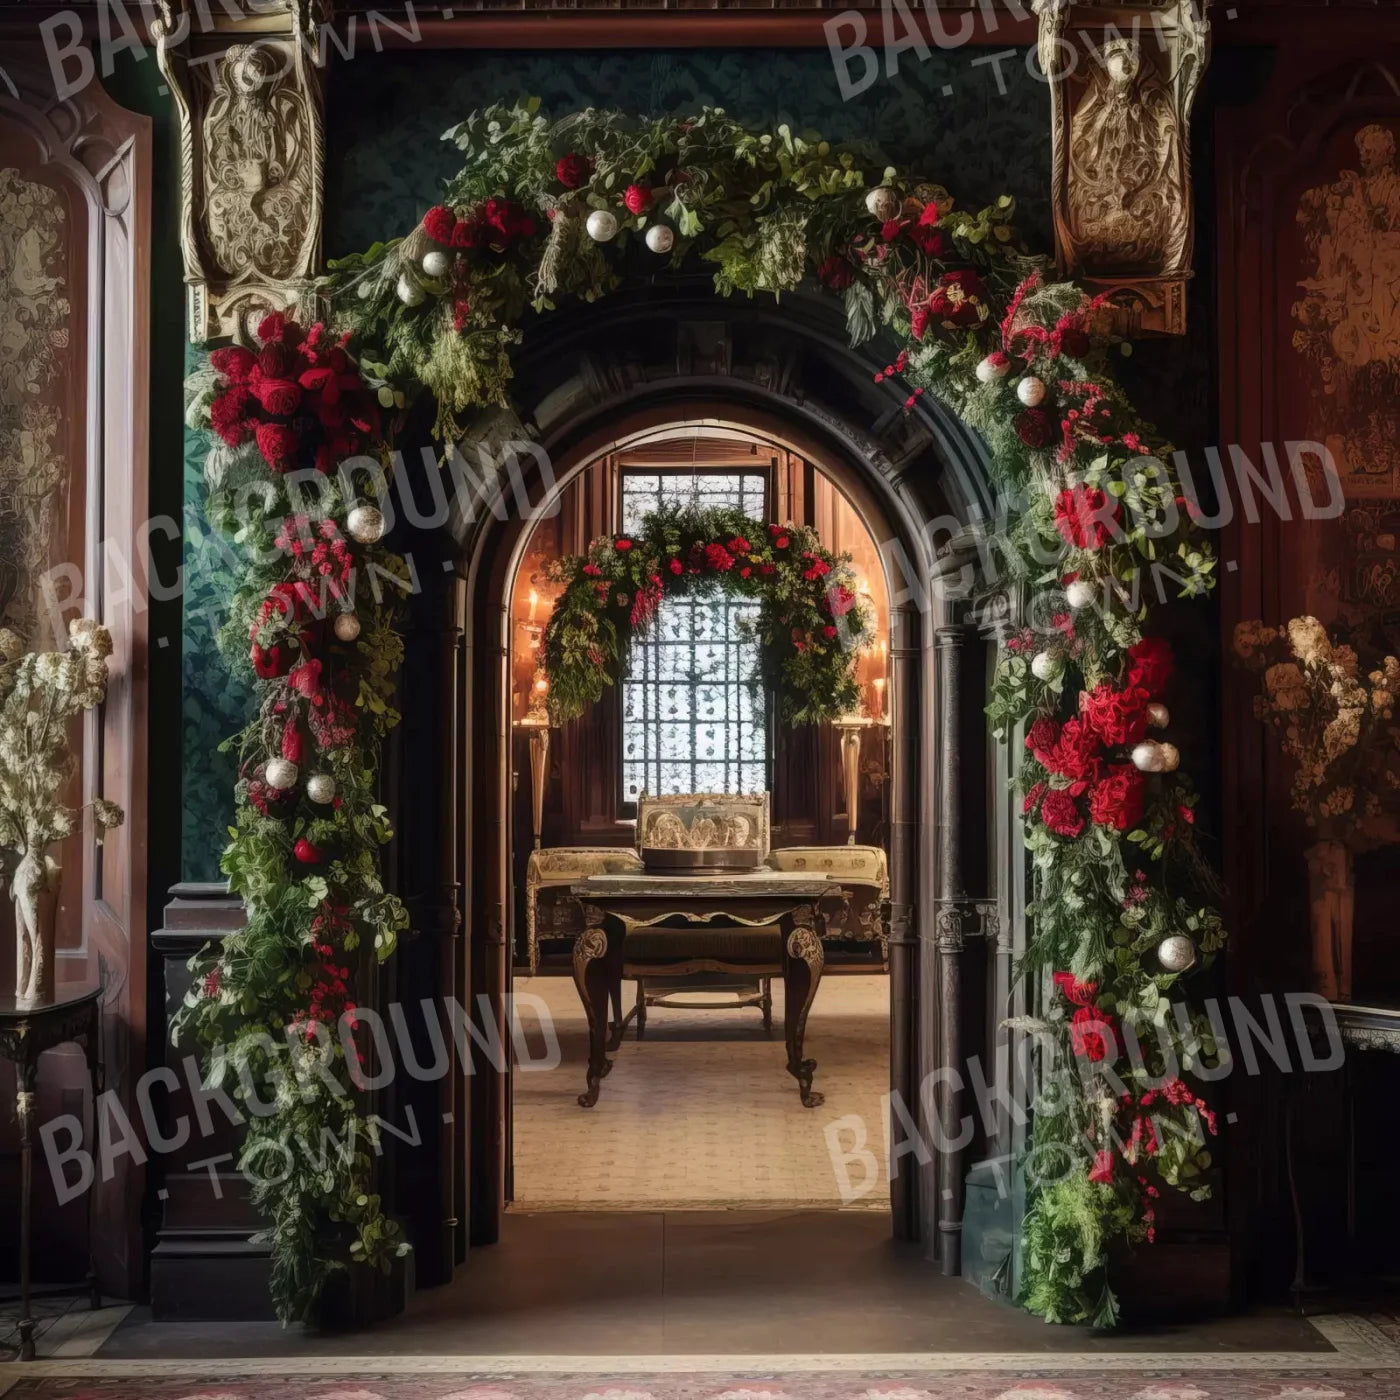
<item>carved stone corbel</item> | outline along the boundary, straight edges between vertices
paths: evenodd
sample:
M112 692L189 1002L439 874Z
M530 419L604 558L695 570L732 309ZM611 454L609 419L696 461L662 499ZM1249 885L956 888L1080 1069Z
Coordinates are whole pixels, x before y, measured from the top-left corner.
M1209 59L1210 35L1204 0L1122 0L1112 4L1091 0L1033 0L1039 19L1039 59L1052 97L1052 201L1059 272L1109 296L1111 328L1122 334L1185 333L1186 285L1192 274L1194 219L1190 173L1189 128L1193 101Z
M182 187L180 237L188 295L189 336L195 342L224 337L246 340L267 310L314 310L313 280L319 270L322 224L323 137L321 76L317 64L319 37L329 22L329 0L292 0L286 4L250 3L245 18L233 19L219 7L188 6L185 0L157 0L159 13L151 25L160 68L175 97L180 122Z

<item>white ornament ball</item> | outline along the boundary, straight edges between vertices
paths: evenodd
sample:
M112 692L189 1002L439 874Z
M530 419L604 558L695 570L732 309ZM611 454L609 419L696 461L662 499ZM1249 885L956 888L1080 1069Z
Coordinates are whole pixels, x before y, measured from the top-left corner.
M664 224L653 224L645 232L645 243L649 250L657 255L669 253L674 245L674 232L670 227Z
M308 779L306 785L306 795L313 802L324 805L332 802L336 795L336 783L334 778L327 774L315 774Z
M1003 355L999 360L994 360L992 356L988 356L978 363L975 373L980 383L987 384L1002 379L1009 373L1010 365Z
M869 213L876 219L883 223L895 218L901 210L901 202L896 191L886 185L870 190L866 197L866 206Z
M1164 939L1156 948L1158 961L1165 970L1174 973L1184 972L1194 965L1196 958L1196 949L1191 939L1183 935L1173 935Z
M265 766L265 779L269 786L285 791L292 789L297 783L299 772L297 765L289 760L278 757L268 761Z
M336 637L343 642L354 642L358 637L361 630L361 622L357 615L352 612L339 613L334 622L333 629Z
M410 307L415 307L421 304L425 299L424 289L414 280L405 273L400 275L397 285L397 295L403 304Z
M1164 704L1153 702L1146 707L1146 714L1150 725L1157 728L1166 728L1170 722L1170 712Z
M385 531L385 522L382 512L375 506L361 505L353 508L347 516L346 527L351 537L360 543L371 544L381 539Z
M1043 381L1035 376L1026 376L1018 382L1016 392L1019 400L1025 407L1036 407L1044 401L1046 394L1046 387Z
M610 241L618 232L618 221L614 214L606 210L594 210L588 215L585 226L588 235L593 241L601 243Z
M1092 584L1084 580L1074 580L1066 586L1066 598L1070 607L1076 611L1091 606L1096 598L1096 590Z
M1131 758L1135 767L1144 772L1161 772L1164 768L1163 745L1151 740L1141 742L1133 748Z
M1063 659L1058 655L1051 652L1040 652L1033 657L1031 663L1031 670L1033 675L1043 682L1051 682L1059 677L1063 669Z
M451 267L451 257L446 253L440 250L431 250L424 255L421 261L421 265L425 275L432 278L440 278L446 276Z
M1163 742L1159 746L1162 757L1162 766L1161 771L1168 772L1174 771L1180 767L1180 753L1178 747L1170 743Z

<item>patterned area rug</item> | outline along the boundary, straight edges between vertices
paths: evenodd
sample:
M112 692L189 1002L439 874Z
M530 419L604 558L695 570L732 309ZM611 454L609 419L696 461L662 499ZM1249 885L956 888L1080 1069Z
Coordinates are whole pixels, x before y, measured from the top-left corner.
M980 1371L804 1372L778 1375L690 1373L615 1376L547 1374L514 1377L494 1375L375 1376L269 1380L140 1378L79 1381L56 1378L21 1379L7 1391L0 1371L0 1392L9 1400L38 1396L48 1400L1393 1400L1400 1391L1400 1378L1394 1370L1339 1370L1331 1374L1285 1368L1263 1373L1226 1368L1183 1374L1179 1371L1085 1372L1050 1378L1035 1366Z
M520 979L515 990L543 998L554 1019L563 1060L555 1069L516 1072L514 1080L514 1208L534 1211L843 1207L889 1210L882 1099L889 1087L887 977L842 975L825 978L810 1015L806 1050L818 1063L816 1086L826 1097L821 1108L804 1109L785 1065L781 980L774 979L774 1029L765 1035L759 1010L651 1009L644 1041L630 1027L594 1110L581 1110L575 1101L585 1085L586 1022L571 978ZM861 1123L878 1168L867 1183L863 1158L850 1169L854 1200L843 1201L826 1130L841 1120ZM846 1125L838 1137L839 1149L852 1149L858 1130ZM631 1007L636 984L624 984L624 1007Z

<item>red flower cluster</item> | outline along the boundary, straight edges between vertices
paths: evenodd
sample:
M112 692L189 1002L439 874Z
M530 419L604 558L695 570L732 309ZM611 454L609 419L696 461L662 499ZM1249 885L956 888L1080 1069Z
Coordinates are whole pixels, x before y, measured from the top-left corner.
M459 219L455 211L445 206L435 206L425 215L422 226L427 235L438 243L460 249L489 250L502 253L520 239L534 236L538 225L519 205L508 199L491 197Z
M1071 1003L1079 1007L1086 1007L1092 1004L1098 990L1097 983L1081 983L1069 971L1056 971L1053 975L1053 980L1056 986Z
M1055 433L1054 420L1044 408L1033 407L1025 409L1018 414L1014 422L1014 429L1021 442L1033 449L1047 448L1054 439Z
M930 314L938 319L946 329L977 325L986 318L988 312L985 300L985 288L978 274L974 270L967 269L943 274L929 296L928 305Z
M1117 535L1121 512L1116 502L1111 504L1102 489L1078 485L1059 492L1054 504L1055 527L1066 543L1078 548L1098 549Z
M1074 1054L1096 1063L1105 1060L1111 1050L1116 1052L1117 1044L1112 1018L1093 1006L1084 1006L1075 1012L1071 1019L1069 1030L1071 1047Z
M256 331L262 347L256 351L238 345L212 351L209 361L221 380L209 412L215 433L232 447L254 440L267 465L276 472L286 472L301 464L329 472L340 462L365 450L380 434L380 411L347 350L349 332L332 341L320 322L305 330L276 312L264 318Z
M1135 745L1144 738L1148 725L1146 708L1151 697L1146 689L1129 685L1121 690L1105 679L1090 691L1081 692L1079 702L1081 715L1086 724L1107 746Z
M706 545L704 551L705 559L710 568L718 572L729 571L733 566L735 561L733 556L721 543L715 542Z
M588 181L592 171L592 162L588 157L575 153L569 153L559 159L555 169L556 178L566 189L573 190L578 189Z

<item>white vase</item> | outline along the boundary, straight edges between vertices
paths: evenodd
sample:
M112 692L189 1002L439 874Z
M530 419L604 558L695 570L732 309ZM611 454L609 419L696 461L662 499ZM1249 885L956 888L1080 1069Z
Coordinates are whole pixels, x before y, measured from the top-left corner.
M22 1007L39 1005L52 1000L55 990L55 957L56 925L61 868L53 860L36 856L31 852L26 854L15 870L11 885L15 911L16 967L15 995L17 1004Z

